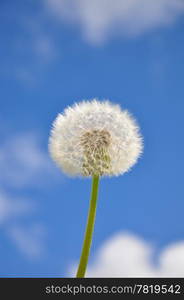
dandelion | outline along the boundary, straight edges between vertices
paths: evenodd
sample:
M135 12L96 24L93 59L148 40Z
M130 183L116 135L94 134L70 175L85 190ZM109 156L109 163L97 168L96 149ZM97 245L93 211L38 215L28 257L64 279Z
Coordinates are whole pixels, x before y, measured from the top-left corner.
M119 105L112 104L108 101L101 101L95 100L81 102L71 107L66 108L63 114L59 114L54 122L49 141L49 149L51 156L65 174L72 176L92 177L92 188L90 204L86 229L81 257L77 273L77 277L84 277L87 265L95 222L96 208L98 193L99 181L100 177L109 176L117 176L126 172L135 164L141 153L143 148L142 138L139 132L139 128L133 117L129 114L127 110L122 110Z

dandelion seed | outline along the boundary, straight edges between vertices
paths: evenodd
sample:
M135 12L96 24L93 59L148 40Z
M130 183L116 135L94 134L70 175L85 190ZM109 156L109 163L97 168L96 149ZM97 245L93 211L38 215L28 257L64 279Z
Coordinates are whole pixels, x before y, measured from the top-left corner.
M87 265L94 227L98 192L99 180L101 176L115 176L123 174L131 168L136 162L142 151L143 147L142 138L139 132L139 128L132 116L125 110L121 110L120 106L113 104L108 101L99 101L95 99L91 101L84 101L67 108L63 114L59 114L54 122L49 141L49 150L52 158L65 173L72 176L93 177L92 190L88 217L82 252L76 277L84 277Z
M137 124L126 110L123 111L119 106L113 104L108 101L100 102L96 100L78 103L66 109L63 114L59 114L54 123L49 143L49 147L50 153L53 159L66 174L73 176L94 176L92 175L107 176L119 175L129 170L136 162L142 150L142 141Z

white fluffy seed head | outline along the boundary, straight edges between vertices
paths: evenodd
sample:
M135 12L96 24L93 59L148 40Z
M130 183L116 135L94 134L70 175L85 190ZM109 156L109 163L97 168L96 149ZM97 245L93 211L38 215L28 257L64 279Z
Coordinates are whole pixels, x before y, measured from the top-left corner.
M92 175L107 176L119 175L129 170L136 162L142 151L143 147L142 138L139 132L139 129L135 121L126 110L121 110L120 106L113 104L108 101L99 101L95 99L90 101L84 101L76 104L71 107L66 108L63 114L59 114L53 124L49 141L49 150L52 158L66 174L74 176L94 176Z

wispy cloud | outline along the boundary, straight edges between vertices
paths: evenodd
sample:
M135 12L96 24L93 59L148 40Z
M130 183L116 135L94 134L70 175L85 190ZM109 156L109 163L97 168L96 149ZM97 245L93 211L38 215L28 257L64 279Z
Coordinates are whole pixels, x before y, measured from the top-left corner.
M98 251L94 258L94 263L90 264L88 270L86 277L184 277L184 241L180 241L169 245L159 254L157 263L154 263L153 256L155 252L154 246L141 238L135 235L128 233L120 232L112 237L104 243Z
M1 65L1 70L0 75L17 79L26 86L33 87L37 85L41 78L43 78L49 67L61 53L58 50L54 36L48 28L46 16L41 6L33 3L25 4L21 4L15 3L11 4L7 2L7 3L1 6L0 10L1 22L3 28L5 28L4 33L1 35L0 40L2 53L7 54L2 56ZM32 8L34 8L34 15L32 9ZM12 27L11 31L8 30Z
M43 36L38 36L35 40L33 45L33 49L35 53L42 62L43 63L48 63L57 57L57 52L53 41L47 36L41 35Z
M37 224L34 222L28 222L29 225L24 225L23 221L25 217L29 219L35 213L37 205L30 199L13 196L1 190L0 193L0 227L1 229L11 241L17 249L23 253L26 257L34 259L40 257L40 255L44 253L44 243L45 233L44 226Z
M19 217L27 214L34 211L34 206L33 202L31 203L28 199L17 197L12 198L10 195L1 190L0 193L0 226L6 224L15 220Z
M29 258L39 258L44 252L43 238L45 237L45 231L44 227L39 224L35 224L28 227L24 228L21 226L17 225L10 228L9 227L8 233L11 238L19 250L25 255Z
M62 21L67 23L78 24L83 35L90 43L96 44L100 44L113 36L137 36L161 27L168 26L177 20L178 17L184 14L184 4L183 0L158 0L160 1L150 0L92 0L47 0L45 2L50 11Z
M13 46L12 52L16 53L16 61L15 66L13 70L11 70L11 76L13 75L16 79L30 87L35 87L42 77L45 72L47 72L47 68L53 63L58 56L57 48L54 42L51 37L44 34L38 34L34 33L29 39L27 38L26 40L21 38L18 42L19 46ZM23 50L21 46L23 44L25 45ZM21 52L24 51L24 53ZM10 71L9 74L10 76Z
M38 63L43 65L51 62L51 63L57 58L59 54L54 37L55 37L53 34L48 32L48 30L45 30L45 26L46 16L42 10L41 10L39 15L36 19L32 16L28 16L27 18L22 18L21 20L21 24L27 32L27 36L26 43L27 41L27 46L33 56L37 62ZM19 51L21 47L20 43L19 42ZM21 40L24 37L20 36ZM18 40L17 43L18 45Z
M52 163L46 150L44 150L41 144L41 136L32 132L24 132L8 136L7 136L4 141L2 137L0 152L0 183L1 187L0 194L0 227L7 236L20 251L28 258L39 258L44 252L45 226L39 225L31 217L35 216L38 210L38 206L34 201L27 196L21 196L23 190L25 195L27 194L27 188L48 186L48 184L53 178L58 179L56 169ZM25 219L27 220L25 224Z
M0 169L1 167L0 179L1 183L7 186L20 187L31 186L36 184L40 185L53 175L56 174L54 166L49 157L48 153L42 149L41 145L40 138L37 134L26 132L22 133L19 133L12 136L6 138L4 142L2 142L0 150Z

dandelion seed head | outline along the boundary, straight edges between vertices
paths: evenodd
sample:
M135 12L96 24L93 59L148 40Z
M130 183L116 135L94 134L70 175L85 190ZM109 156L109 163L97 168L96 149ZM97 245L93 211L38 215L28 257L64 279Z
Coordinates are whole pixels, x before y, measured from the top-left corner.
M65 109L63 114L59 114L53 124L49 141L49 150L52 158L66 174L73 176L91 176L95 175L104 176L110 176L123 174L131 168L136 162L142 151L143 147L142 137L139 132L139 127L127 110L122 110L119 105L116 105L108 101L99 101L95 99L90 101L83 101Z

